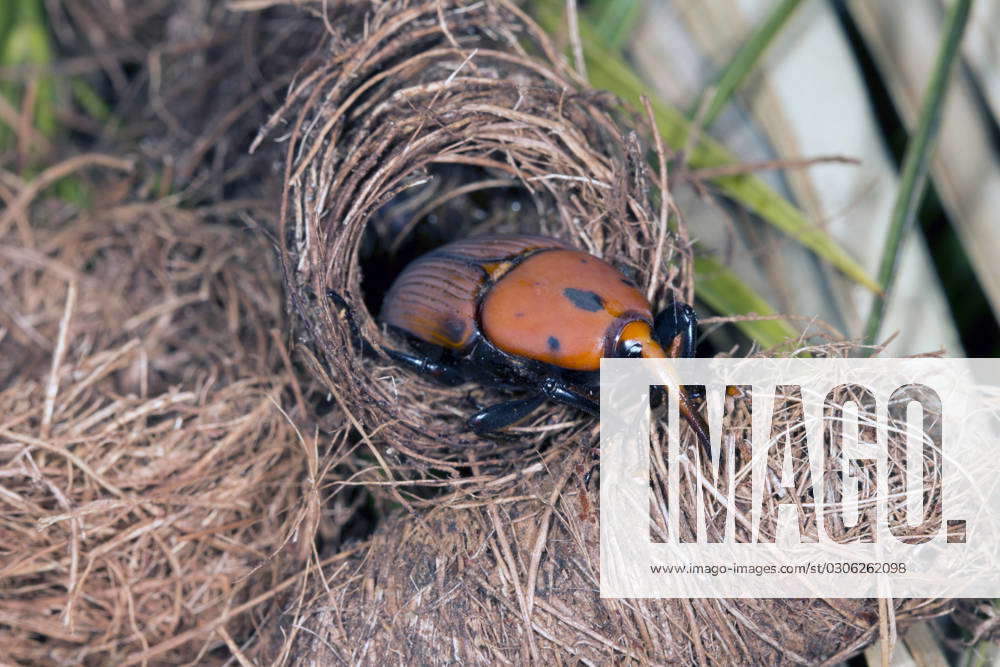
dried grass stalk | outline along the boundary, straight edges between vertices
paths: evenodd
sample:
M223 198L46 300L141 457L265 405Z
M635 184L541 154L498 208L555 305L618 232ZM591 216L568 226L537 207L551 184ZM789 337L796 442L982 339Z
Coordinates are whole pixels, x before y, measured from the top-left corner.
M128 33L128 58L144 62L164 179L217 202L216 212L267 208L269 160L241 154L249 123L284 81L293 81L288 102L267 128L291 119L278 239L287 299L281 298L268 244L217 222L209 209L182 210L169 204L112 200L100 213L60 223L29 215L32 196L0 225L0 606L0 648L8 659L30 663L209 661L259 659L416 663L467 661L806 662L841 659L872 639L882 619L873 601L604 601L597 596L597 495L579 484L597 425L559 407L542 410L514 442L483 441L462 431L472 403L490 398L482 390L442 388L383 362L360 359L346 323L323 295L331 288L348 297L371 344L388 343L362 304L377 264L361 269L366 237L398 250L421 235L416 224L425 213L441 213L439 235L451 236L488 231L531 231L561 236L634 271L656 305L691 292L685 245L667 226L668 199L656 205L639 135L643 122L579 80L542 32L508 0L315 4L313 21L265 21L252 14L237 19L200 2L173 14L173 3L157 0L136 24L86 20L84 0L65 4L91 37ZM369 542L341 547L341 534L363 528L352 516L366 497L357 487L412 511L386 519ZM199 81L184 78L216 46L260 34L274 56L257 61L227 52ZM322 391L300 383L283 345L281 303L290 306L301 357ZM295 34L313 35L321 25L329 32L325 49L296 76ZM946 611L944 601L895 601L893 619L900 624ZM332 552L320 579L307 564L318 531ZM167 22L158 55L143 52L136 36ZM130 87L120 62L96 61L120 94ZM240 81L222 96L196 95L233 75ZM256 201L223 202L228 187ZM319 419L316 406L326 402L340 407ZM503 210L514 199L526 206L518 215ZM487 208L483 221L467 215L476 205ZM161 54L182 66L162 69Z

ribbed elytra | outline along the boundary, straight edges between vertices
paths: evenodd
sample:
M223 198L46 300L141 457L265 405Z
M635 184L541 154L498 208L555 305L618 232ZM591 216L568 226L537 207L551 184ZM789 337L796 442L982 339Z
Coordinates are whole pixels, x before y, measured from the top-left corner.
M574 370L597 370L602 356L627 321L640 320L652 325L650 304L637 288L627 283L621 273L605 261L554 239L536 236L495 236L456 241L420 258L407 267L392 286L383 305L381 320L426 342L460 352L474 342L477 332L506 353Z

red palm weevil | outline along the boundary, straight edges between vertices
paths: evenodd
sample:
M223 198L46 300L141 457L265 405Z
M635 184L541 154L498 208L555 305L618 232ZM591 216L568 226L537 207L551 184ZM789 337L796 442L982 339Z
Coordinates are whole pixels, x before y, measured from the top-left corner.
M385 349L396 362L453 386L470 381L493 387L530 390L530 396L486 407L469 418L470 429L481 435L496 431L525 418L547 400L561 402L597 416L600 358L605 357L661 358L694 354L697 323L693 308L676 300L654 317L649 302L632 281L607 262L555 238L529 235L499 235L465 239L447 244L411 262L395 280L384 299L378 320L408 340L413 352ZM679 407L704 444L707 440L702 421L685 395Z

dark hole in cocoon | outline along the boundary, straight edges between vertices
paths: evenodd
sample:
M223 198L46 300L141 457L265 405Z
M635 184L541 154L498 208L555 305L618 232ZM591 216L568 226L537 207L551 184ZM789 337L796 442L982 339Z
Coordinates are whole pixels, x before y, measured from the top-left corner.
M411 261L449 242L474 236L508 233L538 233L540 220L535 200L519 181L476 167L444 164L430 169L430 179L426 184L398 194L373 215L366 228L360 252L363 297L367 308L374 319L378 315L384 296L397 277ZM509 185L502 184L502 180L509 180Z

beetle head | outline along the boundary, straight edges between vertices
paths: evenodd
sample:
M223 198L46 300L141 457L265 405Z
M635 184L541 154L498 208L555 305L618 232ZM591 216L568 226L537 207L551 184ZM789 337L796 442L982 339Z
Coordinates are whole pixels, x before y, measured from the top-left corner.
M628 358L663 358L667 356L661 345L655 340L651 326L646 321L636 320L627 323L621 330L616 341L612 356Z

